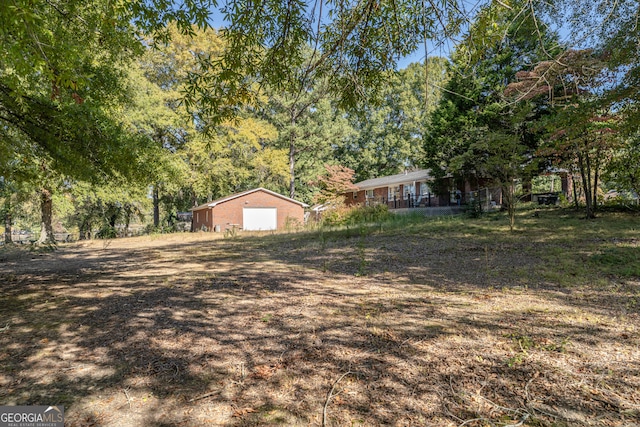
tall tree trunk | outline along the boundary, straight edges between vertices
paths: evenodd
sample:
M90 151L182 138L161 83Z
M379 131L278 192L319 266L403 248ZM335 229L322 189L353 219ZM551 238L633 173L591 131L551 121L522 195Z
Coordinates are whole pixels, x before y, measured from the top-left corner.
M198 206L198 199L192 187L191 189L191 204L194 208ZM193 215L193 211L192 211L190 227L190 232L195 232L194 221Z
M578 151L578 163L581 176L582 183L586 206L586 218L591 220L594 216L592 205L592 199L591 186L589 174L589 170L585 164L585 160L582 154Z
M597 208L597 197L598 189L599 175L601 150L597 149L595 155L595 160L594 173L593 196L593 205L594 213Z
M289 141L289 164L290 176L289 193L289 197L293 199L295 198L295 141L296 137L295 132L295 126L296 122L292 112L291 125L292 126Z
M153 223L155 228L158 228L160 224L159 203L159 193L158 184L153 185L153 191L152 195L153 199Z
M131 217L133 214L134 210L133 206L127 203L126 205L125 203L124 214L124 237L128 236Z
M523 196L521 200L524 202L531 202L532 198L532 177L528 176L522 179L523 195Z
M571 181L573 193L573 196L575 208L577 210L579 209L579 205L577 189L575 175L572 171L571 177Z
M508 185L502 184L502 192L505 204L506 203L509 220L510 231L514 231L515 221L516 206L515 185L512 179Z
M38 243L42 244L44 243L51 244L55 243L52 224L52 195L51 190L42 187L40 195L41 215L41 234Z
M11 205L10 196L5 197L5 225L4 240L6 244L12 244L12 222Z
M590 198L589 203L589 213L587 214L587 218L592 218L595 216L594 211L594 206L593 202L595 189L593 187L592 175L591 158L587 149L584 156L584 160L586 165L586 174L585 178L588 185L588 197L585 192L585 196Z
M91 226L89 222L87 220L83 220L79 227L79 240L86 240L90 238L91 236Z

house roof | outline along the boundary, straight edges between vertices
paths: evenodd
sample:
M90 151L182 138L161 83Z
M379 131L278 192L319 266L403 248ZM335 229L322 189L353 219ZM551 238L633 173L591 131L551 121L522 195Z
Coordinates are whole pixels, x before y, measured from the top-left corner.
M433 178L430 174L429 170L420 169L411 172L407 172L400 174L377 178L375 178L355 183L355 185L360 190L365 190L409 183L412 183L416 181L432 180Z
M299 205L303 207L308 207L308 205L302 202L295 200L272 191L261 187L250 190L238 193L222 198L200 205L191 209L191 211L194 211L208 208L212 208L219 204L259 191L263 191L271 195L291 202Z

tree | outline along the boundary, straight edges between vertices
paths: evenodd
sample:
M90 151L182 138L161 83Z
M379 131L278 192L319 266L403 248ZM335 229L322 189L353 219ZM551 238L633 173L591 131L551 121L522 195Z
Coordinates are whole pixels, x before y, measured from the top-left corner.
M148 174L142 178L142 186L151 187L153 206L153 224L156 229L160 226L160 205L163 198L169 198L178 191L182 182L186 180L187 175L187 167L180 159L177 153L187 142L191 135L195 132L192 124L185 112L178 104L178 95L176 90L166 82L160 81L164 88L151 81L145 75L162 68L142 68L135 62L129 71L131 101L126 108L126 113L123 118L131 132L149 139L152 143L148 150L142 153ZM150 77L155 78L155 74Z
M351 114L349 118L355 131L343 146L338 147L336 154L340 161L354 169L358 180L362 180L401 172L405 168L417 165L423 160L423 142L430 114L438 103L441 87L447 79L446 66L447 61L443 58L429 58L427 70L422 64L412 63L405 69L388 73L388 82L382 90L380 102L362 107L358 113Z
M520 179L528 182L537 171L535 153L539 138L535 123L548 113L546 107L542 102L510 103L505 101L504 92L508 84L514 81L518 72L558 52L557 37L531 15L518 15L515 8L507 10L495 3L480 9L478 20L473 23L466 38L467 43L462 45L455 51L451 68L451 78L444 89L441 102L436 111L432 114L429 131L425 140L426 164L437 177L452 173L462 180L491 180L502 188L503 200L509 214L510 228L514 228L515 206L518 200L515 194L515 180ZM531 37L537 30L541 39Z
M592 110L584 103L578 102L559 111L550 125L551 129L548 139L542 150L551 155L561 164L568 165L570 169L578 172L585 202L585 216L588 220L596 217L598 189L603 171L607 167L613 153L617 147L618 138L614 131L615 119L607 115Z
M610 80L606 64L600 55L592 50L567 51L564 55L564 62L550 61L543 61L530 71L523 71L518 75L519 81L512 83L505 93L521 100L546 98L554 112L546 118L547 138L541 149L541 153L578 171L580 177L585 198L586 218L594 218L597 205L597 191L602 171L608 162L618 138L614 135L615 120L607 111L603 111L600 93L600 88Z
M264 120L248 116L220 125L215 135L208 136L200 134L188 142L186 146L178 154L186 160L190 172L189 185L199 201L207 201L258 186L262 186L280 192L286 188L288 179L287 156L286 151L273 147L278 134L275 128Z
M182 33L192 33L192 22L201 28L206 26L212 1L203 0L154 0L143 2L132 0L117 2L102 0L68 0L61 4L44 0L14 0L0 5L0 62L4 84L18 97L42 91L55 98L64 97L63 90L70 89L84 97L81 91L95 91L97 82L108 73L109 66L118 64L142 53L144 45L142 41L150 36L153 42L166 41L170 35L166 29L166 23L175 22Z
M68 227L78 229L80 239L86 239L95 237L106 238L116 237L118 233L117 226L121 224L124 236L128 233L130 223L136 217L142 220L149 203L147 192L145 186L115 185L111 184L99 186L81 182L77 182L72 184L66 193L71 204L64 220ZM92 233L97 230L96 235Z
M0 85L0 123L12 132L18 134L24 146L35 145L30 151L37 156L43 185L40 191L43 229L40 240L53 241L51 222L52 214L51 188L46 177L52 174L62 174L77 178L98 180L120 172L130 173L136 165L135 158L137 150L118 121L111 114L111 110L123 100L122 64L141 44L131 26L116 25L123 12L117 5L110 2L87 2L71 1L61 5L45 1L16 1L0 6L0 19L2 30L0 34L0 71L2 78ZM19 139L1 140L0 144L14 143Z
M292 82L327 81L326 90L337 100L340 107L360 104L386 82L386 72L395 68L397 59L414 52L426 39L433 39L451 31L460 24L460 18L464 13L455 0L427 2L381 3L371 0L350 3L329 1L312 5L302 2L283 2L276 0L261 2L259 6L244 0L230 0L220 7L228 26L222 31L227 47L219 60L203 59L203 68L205 72L193 77L191 88L187 91L189 103L205 105L206 117L218 118L233 115L241 106L258 98L257 88L267 87L297 93L285 88Z
M316 184L320 190L316 195L314 199L314 203L329 204L336 206L344 203L344 193L351 191L357 191L357 187L353 184L354 176L354 171L346 167L339 165L334 165L324 164L324 173L318 176Z
M619 130L628 136L635 134L640 113L640 97L638 89L640 85L640 59L637 53L637 44L640 37L640 28L638 24L640 17L640 11L637 0L621 0L612 3L604 0L590 2L560 2L560 6L570 6L564 13L558 15L558 19L564 19L571 27L572 39L578 46L566 53L570 55L591 45L594 52L600 52L600 61L605 62L608 70L606 85L599 87L601 109L606 110L613 106L620 115ZM560 65L571 65L571 58L559 57ZM568 19L572 14L576 19Z
M613 153L612 158L605 172L605 176L607 180L621 189L634 191L636 195L640 195L640 135L636 134L625 138L621 141L621 145L620 149Z
M38 168L34 160L33 150L38 150L14 129L6 126L0 128L0 140L7 142L9 144L0 144L0 217L4 223L5 231L4 239L5 243L11 243L12 226L18 206L30 196L34 183L38 181Z
M299 198L308 202L312 201L314 189L309 188L309 183L314 180L323 169L324 164L332 160L334 149L339 146L351 131L345 118L336 107L325 90L324 82L313 82L307 87L296 93L296 84L290 87L291 92L279 92L274 91L268 94L268 100L262 113L276 128L279 132L277 147L286 150L288 158L288 195L292 198Z
M506 117L502 129L496 129L492 130L482 129L477 132L474 139L469 145L466 152L452 159L450 165L453 170L462 170L467 164L474 164L474 173L482 177L487 177L501 189L502 199L508 215L510 231L514 231L516 208L521 196L516 193L516 183L524 177L532 176L537 170L537 161L531 157L531 148L526 142L526 138L521 132L525 131L525 126L517 126L526 119L527 113L521 111L513 116Z
M13 218L15 207L18 201L16 196L21 194L16 187L16 183L10 181L3 176L0 176L0 200L2 200L2 204L0 206L0 218L2 219L4 226L4 235L3 239L5 244L12 244L12 232Z
M135 1L114 2L102 0L85 1L71 0L63 4L44 0L17 0L0 5L0 122L40 148L43 161L52 171L78 179L100 180L120 173L131 174L135 167L138 149L146 145L128 134L113 113L126 99L125 67L131 59L143 51L142 32L153 35L154 41L166 39L165 23L174 19L185 32L190 31L192 20L204 27L208 13L209 2L200 0L139 2ZM50 229L50 189L43 188L41 192L44 229ZM0 145L12 142L2 139Z

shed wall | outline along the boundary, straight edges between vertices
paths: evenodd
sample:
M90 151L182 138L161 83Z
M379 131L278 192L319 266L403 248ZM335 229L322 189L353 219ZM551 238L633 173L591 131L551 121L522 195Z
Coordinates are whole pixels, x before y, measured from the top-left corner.
M296 222L300 225L304 224L304 208L300 205L272 195L263 191L256 191L218 204L212 208L205 209L194 211L194 229L199 230L202 225L206 225L209 231L214 231L216 226L220 226L220 232L235 227L243 228L243 208L277 208L277 230L284 230L288 221L292 221ZM203 223L206 210L209 210L209 219L208 224ZM196 223L196 213L199 213L200 221Z

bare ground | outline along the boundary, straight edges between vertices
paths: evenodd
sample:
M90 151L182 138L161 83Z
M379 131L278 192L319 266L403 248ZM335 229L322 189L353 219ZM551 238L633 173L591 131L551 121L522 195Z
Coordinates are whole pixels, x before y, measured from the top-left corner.
M220 240L209 234L190 234L68 244L49 254L7 249L0 254L0 404L64 404L68 426L242 426L246 425L541 426L640 426L640 284L637 278L595 277L575 286L561 286L548 278L550 260L540 254L577 250L566 243L521 237L496 242L459 235L377 232L364 235L301 234Z

